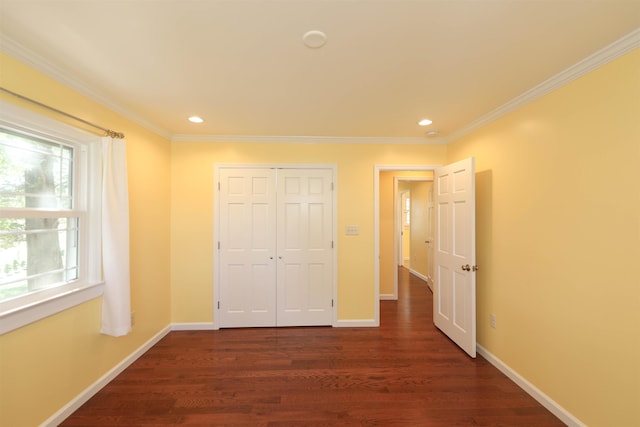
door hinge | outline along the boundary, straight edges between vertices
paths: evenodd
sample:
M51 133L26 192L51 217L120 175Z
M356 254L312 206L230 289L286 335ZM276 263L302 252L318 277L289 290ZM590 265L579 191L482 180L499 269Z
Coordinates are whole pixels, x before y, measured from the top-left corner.
M331 247L333 250L334 246L334 241L331 241Z
M218 301L217 304L217 308L220 309L220 301Z
M334 184L332 181L331 186L331 191L334 191Z
M218 250L220 250L221 246L220 241L218 241L218 245L216 246L218 246Z
M220 192L221 189L221 185L219 181L218 183L218 189Z
M334 307L334 301L332 298L331 303L331 307Z

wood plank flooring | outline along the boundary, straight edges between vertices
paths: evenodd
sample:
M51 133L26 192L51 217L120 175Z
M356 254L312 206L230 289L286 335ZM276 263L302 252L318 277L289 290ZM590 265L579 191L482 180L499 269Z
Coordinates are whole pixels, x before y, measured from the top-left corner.
M64 426L300 426L563 426L560 421L480 356L474 361L434 327L432 320L432 295L424 282L400 268L399 301L381 301L381 326L377 328L334 328L326 327L231 329L215 331L182 331L169 334L67 419Z

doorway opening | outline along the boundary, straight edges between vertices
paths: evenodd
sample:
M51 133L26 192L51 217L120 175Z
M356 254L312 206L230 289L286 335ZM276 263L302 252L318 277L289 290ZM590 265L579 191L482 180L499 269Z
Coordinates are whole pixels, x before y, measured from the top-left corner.
M433 276L433 244L434 240L433 207L433 172L415 172L411 171L409 176L402 175L398 176L393 172L388 172L394 174L394 192L398 195L396 199L397 205L394 218L394 239L397 243L396 249L398 253L396 257L397 267L403 266L412 274L425 281L432 290ZM393 294L397 299L397 280L394 280L394 287ZM381 203L385 203L384 198L381 194ZM385 230L381 229L379 233L384 234ZM380 283L383 290L385 285ZM381 206L381 212L385 210ZM381 291L381 297L385 293Z
M476 274L477 270L475 248L475 160L471 157L441 167L426 166L410 167L376 166L374 180L374 230L375 234L374 283L375 293L379 300L381 296L382 267L391 264L394 270L398 269L397 249L397 233L393 233L392 257L387 255L388 245L383 244L383 235L387 234L389 228L384 226L382 212L389 203L383 203L383 198L388 196L388 180L387 171L432 171L434 180L433 205L437 207L434 217L437 227L434 231L434 257L433 261L434 281L433 287L434 297L434 324L472 357L476 357ZM397 198L398 190L392 186L394 196L393 206L398 206ZM379 325L380 301L376 305L376 319ZM415 196L411 196L411 204L415 204ZM394 276L394 286L398 277Z
M428 247L433 240L432 235L433 204L427 204L432 190L434 171L439 165L376 165L374 179L374 225L375 259L374 286L377 300L396 300L398 296L398 267L406 263L410 272L427 281L430 275L428 269ZM379 325L379 302L376 306L376 320ZM403 246L403 237L408 232L409 238ZM407 197L410 201L405 206Z

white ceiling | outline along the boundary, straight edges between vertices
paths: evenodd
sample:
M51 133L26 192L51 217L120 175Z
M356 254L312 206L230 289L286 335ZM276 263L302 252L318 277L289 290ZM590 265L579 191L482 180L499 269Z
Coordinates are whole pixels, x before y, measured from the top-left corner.
M57 69L92 93L166 135L303 136L423 138L427 130L438 129L443 139L530 89L640 27L640 1L570 0L563 1L517 0L228 0L150 0L0 0L0 34L4 43L13 42L53 69ZM326 46L312 50L303 44L302 35L309 30L318 30L327 34ZM185 120L194 113L203 117L206 123L197 126ZM416 125L417 120L427 117L435 122L425 129Z

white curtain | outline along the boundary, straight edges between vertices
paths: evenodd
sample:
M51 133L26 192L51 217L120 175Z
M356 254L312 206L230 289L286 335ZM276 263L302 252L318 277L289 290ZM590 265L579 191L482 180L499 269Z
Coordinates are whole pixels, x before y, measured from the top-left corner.
M103 298L101 333L113 336L120 336L128 334L131 330L130 277L129 254L129 214L128 191L126 161L126 145L125 140L106 137L102 139L103 168L102 191L102 258L103 273L105 282Z

